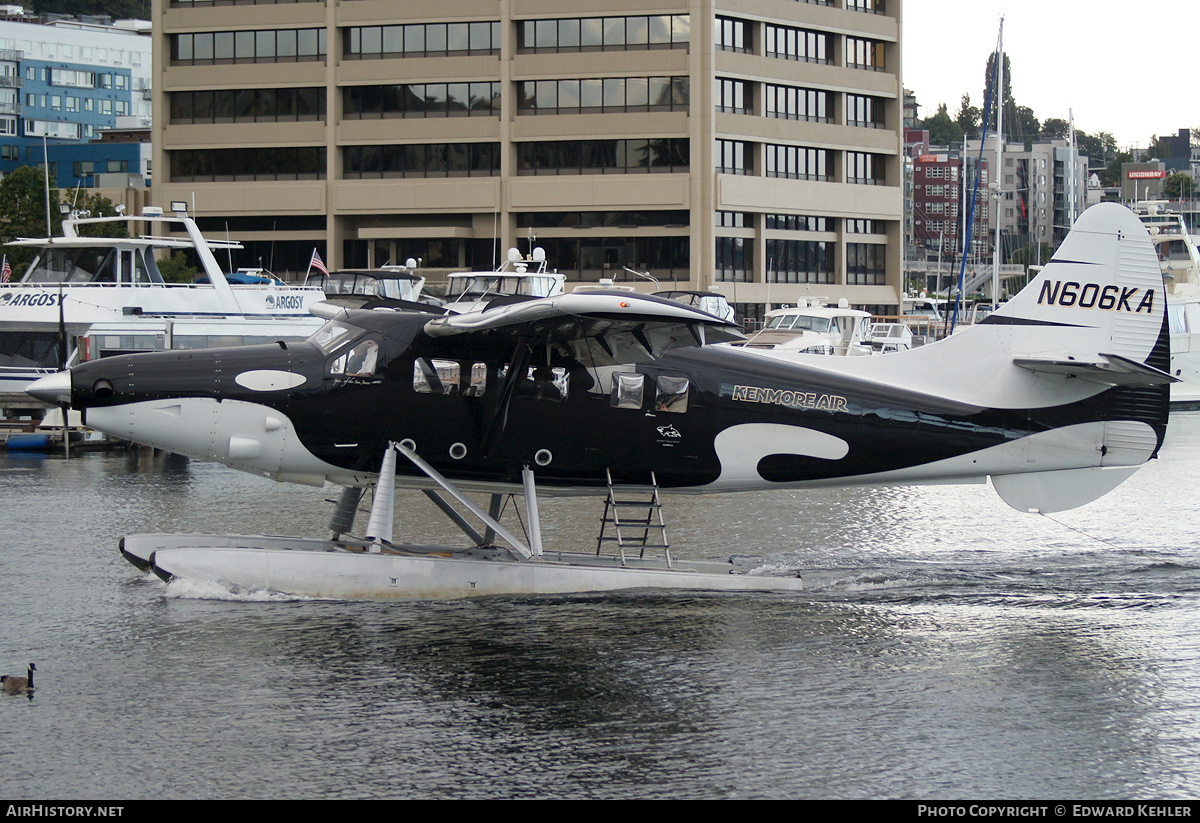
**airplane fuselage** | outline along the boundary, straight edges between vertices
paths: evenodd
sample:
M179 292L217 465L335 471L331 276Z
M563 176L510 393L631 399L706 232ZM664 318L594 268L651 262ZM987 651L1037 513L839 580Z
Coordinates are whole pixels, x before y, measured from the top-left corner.
M154 359L109 358L74 369L72 404L88 409L89 421L137 440L280 478L360 484L371 482L389 442L405 442L443 475L465 484L518 486L524 465L534 469L543 489L602 490L609 471L615 483L648 483L653 471L660 486L683 491L724 491L797 485L922 479L923 475L971 479L1023 469L1031 457L1015 443L1068 424L1097 442L1094 466L1105 465L1104 425L1148 389L1114 388L1065 405L1024 409L989 408L860 379L828 369L823 360L774 360L725 345L679 348L634 364L600 367L580 361L577 350L501 336L431 337L423 328L429 316L394 312L352 312L347 317L348 333L324 346L309 342L156 355ZM426 480L415 467L400 465L398 482ZM169 442L155 442L159 423L173 426ZM190 426L196 432L190 449L177 430ZM1162 432L1147 434L1156 449Z

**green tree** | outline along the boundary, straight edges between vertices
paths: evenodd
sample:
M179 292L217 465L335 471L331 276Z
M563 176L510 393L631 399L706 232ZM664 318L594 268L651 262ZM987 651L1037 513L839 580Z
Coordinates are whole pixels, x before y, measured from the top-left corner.
M44 172L39 168L23 166L12 171L0 181L0 244L22 237L42 238L47 235L46 213L47 208ZM32 259L35 250L22 247L9 247L4 251L15 273L22 272ZM61 234L62 217L58 212L59 191L55 188L49 190L50 212L50 236Z
M1053 250L1049 244L1040 243L1040 251L1033 243L1016 250L1009 256L1008 263L1021 265L1025 267L1027 273L1030 266L1047 263L1051 258Z
M1005 108L1005 134L1011 138L1015 137L1026 144L1027 151L1033 143L1041 137L1040 123L1030 107L1013 105Z
M936 115L925 119L924 128L929 131L930 143L934 145L954 145L961 142L963 138L963 131L955 120L949 116L946 104L939 105Z
M997 96L992 91L995 80L995 52L988 56L985 72L984 95L985 107L988 112L988 128L994 133L997 117ZM1013 103L1011 88L1011 70L1009 58L1005 52L1003 56L1003 98L1006 118L1010 113L1010 108Z
M1194 181L1190 174L1180 171L1172 174L1167 177L1164 182L1164 194L1169 198L1176 199L1190 197L1195 189Z
M78 211L86 213L89 217L108 217L117 215L116 208L110 199L97 193L90 194L84 193L78 203ZM93 237L124 237L128 236L125 222L111 222L86 225L80 228L80 234Z
M158 260L156 264L161 275L167 282L184 283L191 283L198 268L189 264L185 253L181 250L175 252L171 257Z
M1070 128L1069 122L1060 118L1048 118L1041 124L1041 136L1046 139L1068 139Z
M1126 151L1122 152L1117 152L1106 158L1106 167L1098 172L1102 185L1108 187L1120 185L1121 181L1122 164L1128 162L1132 162L1132 157L1131 152Z
M969 94L963 93L960 103L960 107L955 119L958 125L965 135L969 137L978 137L981 121L981 112L979 108L971 105Z

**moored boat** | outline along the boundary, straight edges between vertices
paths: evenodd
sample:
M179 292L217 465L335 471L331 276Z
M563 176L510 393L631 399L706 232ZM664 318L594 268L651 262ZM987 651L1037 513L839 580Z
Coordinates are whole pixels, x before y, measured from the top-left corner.
M309 313L309 307L325 298L320 289L285 284L273 279L252 283L231 283L214 257L214 250L241 249L239 242L206 240L183 208L167 216L158 208L147 209L141 216L93 217L73 216L63 221L63 237L21 238L8 245L36 248L36 255L20 281L0 284L0 405L6 418L41 415L25 390L31 382L73 364L110 354L304 339L323 322ZM166 255L193 249L204 283L167 283L159 270L156 251ZM127 237L88 237L89 228L116 223L125 226Z
M1169 209L1164 201L1146 201L1135 205L1134 211L1147 228L1158 255L1166 286L1168 323L1170 334L1170 373L1181 381L1171 386L1171 406L1177 408L1200 408L1200 254L1195 239L1189 235L1182 214Z

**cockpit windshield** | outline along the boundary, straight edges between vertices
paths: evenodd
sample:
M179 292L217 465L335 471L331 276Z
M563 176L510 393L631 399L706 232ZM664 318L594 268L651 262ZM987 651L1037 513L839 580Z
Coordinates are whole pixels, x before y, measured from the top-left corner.
M329 321L308 338L308 342L313 343L325 354L329 354L340 345L364 333L363 329L335 319Z

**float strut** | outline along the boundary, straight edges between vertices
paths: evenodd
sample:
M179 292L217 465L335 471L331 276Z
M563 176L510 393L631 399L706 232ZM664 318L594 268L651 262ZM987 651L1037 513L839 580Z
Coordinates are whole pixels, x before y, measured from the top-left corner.
M526 464L522 471L522 476L527 515L529 522L529 536L533 555L539 556L543 554L538 507L534 474Z

